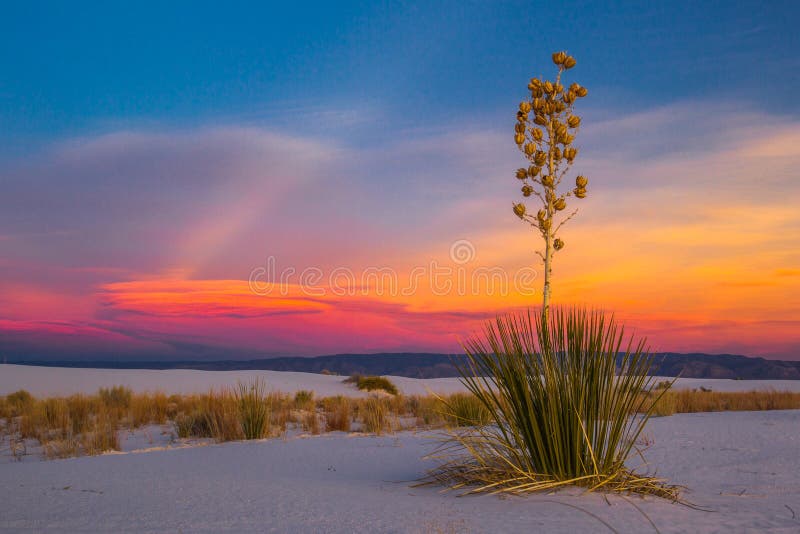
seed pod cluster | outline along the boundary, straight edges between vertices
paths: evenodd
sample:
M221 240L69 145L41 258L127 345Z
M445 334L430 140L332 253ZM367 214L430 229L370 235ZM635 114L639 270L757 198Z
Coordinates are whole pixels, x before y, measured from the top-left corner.
M557 78L550 80L540 77L531 78L527 86L530 95L519 103L514 126L514 141L529 163L527 167L520 167L515 172L515 178L522 182L518 186L524 199L535 195L542 201L541 208L535 214L529 213L524 202L512 203L513 213L522 220L534 225L546 240L552 239L552 246L557 251L564 247L564 241L552 235L557 222L556 217L567 208L568 197L585 198L587 194L588 179L580 174L575 180L575 187L570 191L558 191L561 180L579 153L579 149L573 145L582 119L574 113L575 101L588 95L587 89L577 83L565 83L561 76L576 65L576 59L563 50L552 54L553 63L559 68Z

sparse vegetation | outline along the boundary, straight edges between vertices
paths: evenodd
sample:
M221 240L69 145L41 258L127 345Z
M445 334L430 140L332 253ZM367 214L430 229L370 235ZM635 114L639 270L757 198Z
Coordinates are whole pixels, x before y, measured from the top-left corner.
M289 396L260 390L261 403L255 402L260 392L250 390L251 384L239 389L215 391L200 395L132 394L126 408L112 399L124 398L128 395L110 393L90 395L74 395L63 398L35 398L26 392L17 392L0 398L0 423L12 457L19 459L32 452L26 440L39 442L41 454L50 459L102 453L120 448L119 431L151 424L169 424L178 439L212 439L220 442L245 439L244 418L253 435L274 436L283 434L288 428L313 434L338 431L382 434L398 430L455 427L464 432L474 425L492 423L491 414L473 394L462 393L440 396L406 396L399 395L358 399L341 396L317 398L309 391ZM746 410L800 409L800 393L761 391L734 393L675 390L662 391L657 385L652 391L639 394L644 397L641 407L647 407L647 399L656 401L652 414L667 416L676 413L711 411Z

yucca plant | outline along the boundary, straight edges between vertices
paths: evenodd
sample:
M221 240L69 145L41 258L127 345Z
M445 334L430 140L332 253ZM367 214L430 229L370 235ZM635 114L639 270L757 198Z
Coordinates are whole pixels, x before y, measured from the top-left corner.
M653 477L637 475L624 464L633 453L636 440L645 426L660 395L650 397L639 393L651 388L653 378L647 375L652 361L643 341L625 340L623 329L616 326L613 317L597 311L554 308L546 324L542 313L500 317L486 326L484 337L473 338L466 343L467 363L460 370L464 384L489 413L489 424L477 421L475 427L465 430L451 430L437 456L444 463L429 473L429 481L474 492L501 492L522 493L552 489L566 485L584 486L590 490L645 493L678 500L678 488Z

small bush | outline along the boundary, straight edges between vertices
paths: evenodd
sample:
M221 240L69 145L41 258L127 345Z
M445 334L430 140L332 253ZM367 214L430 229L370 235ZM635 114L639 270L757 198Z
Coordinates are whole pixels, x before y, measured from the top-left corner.
M102 403L109 409L117 411L117 413L121 413L123 410L127 410L130 405L132 397L132 391L128 388L124 386L114 386L110 388L99 388L98 395Z
M345 381L354 383L359 390L371 392L372 391L384 391L392 395L397 395L398 391L395 385L391 381L384 377L378 376L368 376L354 375L349 379Z
M314 392L306 390L300 390L295 393L294 402L296 408L301 409L309 409L310 405L313 405L314 397Z
M11 417L16 417L27 411L32 407L34 400L31 394L25 390L19 390L6 396L6 399Z

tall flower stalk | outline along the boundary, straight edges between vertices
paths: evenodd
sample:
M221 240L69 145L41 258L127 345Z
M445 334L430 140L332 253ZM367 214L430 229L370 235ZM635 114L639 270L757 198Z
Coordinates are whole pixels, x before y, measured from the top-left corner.
M552 264L554 255L564 247L564 240L559 237L560 228L577 213L577 209L566 215L562 215L571 197L582 199L586 197L588 180L585 176L580 175L575 178L575 188L559 191L579 151L573 144L582 119L574 113L574 103L587 95L588 89L574 82L567 87L562 84L562 75L577 64L575 58L562 51L552 54L552 60L559 70L554 81L532 78L527 86L531 96L520 103L515 128L515 143L531 165L516 170L516 178L522 182L521 191L524 198L535 197L540 201L540 208L534 215L523 202L513 203L513 212L521 219L537 229L544 241L544 251L537 251L544 264L543 315L546 323L549 313L551 293Z

